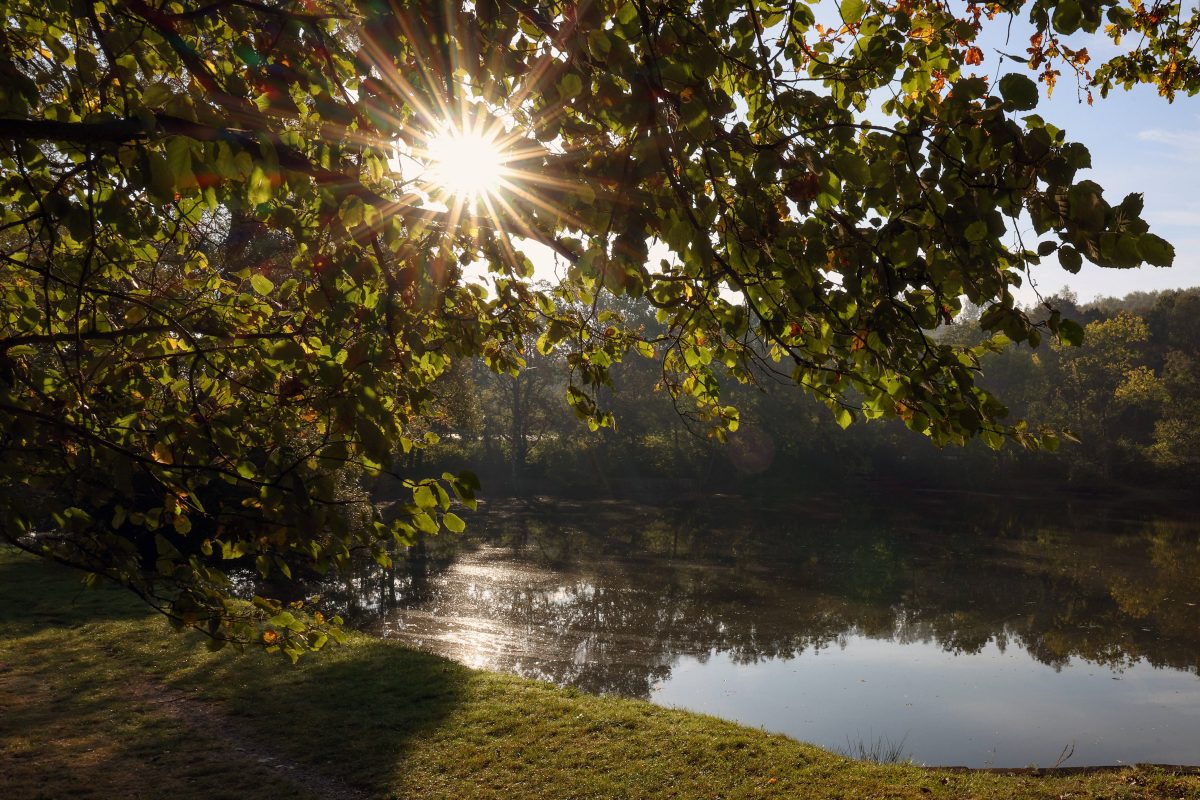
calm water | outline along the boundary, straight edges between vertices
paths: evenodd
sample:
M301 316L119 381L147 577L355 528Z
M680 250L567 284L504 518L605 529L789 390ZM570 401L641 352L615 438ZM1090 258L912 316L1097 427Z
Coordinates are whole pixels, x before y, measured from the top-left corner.
M342 588L341 601L373 631L477 666L708 713L837 749L903 742L903 754L921 763L978 766L1049 766L1074 747L1066 766L1149 761L1200 765L1200 526L1188 522L1126 519L1091 508L1053 507L983 495L969 499L972 509L948 514L945 497L847 509L814 501L798 513L767 513L718 501L677 510L604 503L495 508L474 518L469 537L434 540L396 573L366 572Z

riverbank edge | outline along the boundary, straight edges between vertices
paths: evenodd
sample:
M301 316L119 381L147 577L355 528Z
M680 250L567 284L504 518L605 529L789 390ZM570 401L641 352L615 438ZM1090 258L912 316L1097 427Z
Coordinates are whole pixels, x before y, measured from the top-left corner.
M858 762L788 738L710 717L627 699L596 697L513 676L479 671L397 644L355 633L348 645L291 664L259 653L207 652L196 637L176 634L135 600L116 590L82 591L76 574L11 551L0 550L0 713L0 782L9 798L82 797L270 798L280 796L342 798L650 798L1013 797L1200 798L1200 777L1193 768L1136 767L982 771Z

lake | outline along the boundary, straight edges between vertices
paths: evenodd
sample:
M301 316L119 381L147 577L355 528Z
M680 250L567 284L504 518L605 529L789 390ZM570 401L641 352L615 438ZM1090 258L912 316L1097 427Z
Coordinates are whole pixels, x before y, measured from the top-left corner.
M1134 763L1200 764L1200 523L1130 516L1089 501L1048 503L1005 495L919 495L845 503L832 498L808 500L787 511L769 511L729 498L708 498L677 507L573 501L504 502L472 517L468 535L430 539L393 570L365 569L327 594L366 629L474 666L711 714L842 751L898 755L925 764L1005 767Z

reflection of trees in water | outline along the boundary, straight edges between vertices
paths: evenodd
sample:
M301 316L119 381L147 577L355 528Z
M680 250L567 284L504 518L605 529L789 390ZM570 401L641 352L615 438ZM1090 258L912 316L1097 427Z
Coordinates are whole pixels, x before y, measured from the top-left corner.
M1052 657L1078 656L1117 666L1143 658L1152 665L1196 671L1200 653L1200 537L1195 527L1161 521L1144 524L1134 533L1107 546L1100 535L1077 543L1059 542L1060 557L1046 571L1060 584L1079 586L1078 597L1062 596L1039 642Z
M740 662L795 657L809 649L837 646L854 634L897 641L935 643L950 652L975 653L994 640L1001 648L1018 645L1038 661L1059 668L1077 656L1117 667L1143 658L1152 664L1197 672L1200 608L1200 544L1196 528L1163 522L1078 525L1069 515L1058 526L1046 526L1044 510L997 505L990 511L955 517L864 507L834 516L814 508L803 520L752 512L700 522L687 513L594 504L555 509L555 513L493 512L476 520L471 539L432 540L427 550L394 572L367 568L328 599L377 614L386 608L415 609L448 625L454 619L485 621L477 642L491 650L486 664L593 691L645 696L682 655L703 659L718 651Z

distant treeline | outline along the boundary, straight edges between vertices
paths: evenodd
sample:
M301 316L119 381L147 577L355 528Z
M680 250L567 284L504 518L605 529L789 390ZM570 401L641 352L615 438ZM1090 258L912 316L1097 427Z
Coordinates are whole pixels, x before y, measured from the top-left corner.
M550 356L530 355L530 368L517 377L494 374L481 363L461 365L442 386L441 412L431 427L441 442L414 454L412 466L426 475L430 467L475 469L489 493L545 493L655 497L697 492L773 493L828 488L873 481L959 486L1002 481L1101 489L1151 485L1171 492L1194 488L1200 459L1200 290L1194 289L1128 295L1081 305L1068 292L1049 299L1044 314L1052 307L1085 328L1084 344L1076 348L1049 341L1034 349L1013 345L983 357L981 382L1009 405L1012 417L1066 432L1058 452L1027 451L1010 444L996 452L976 441L966 448L939 449L897 422L858 423L843 432L826 409L789 382L764 377L754 386L728 381L722 392L740 411L741 426L724 445L706 436L658 385L662 377L654 360L633 358L619 367L614 387L598 398L615 413L616 428L591 431L579 423L565 401L565 370ZM972 346L983 341L975 310L938 334L945 339ZM625 317L642 316L649 331L655 326L652 308L622 308Z

